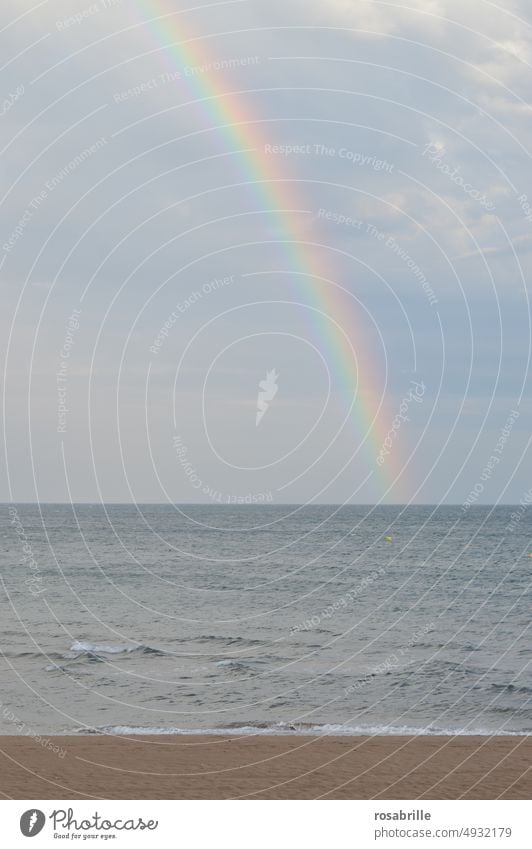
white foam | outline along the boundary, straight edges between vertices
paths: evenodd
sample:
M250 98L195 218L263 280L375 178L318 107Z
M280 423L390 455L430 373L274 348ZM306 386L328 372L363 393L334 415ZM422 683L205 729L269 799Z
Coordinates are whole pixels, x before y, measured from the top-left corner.
M103 653L106 654L111 654L126 653L138 650L141 646L140 645L122 644L93 644L88 641L75 641L70 648L70 652L87 652L97 654Z
M282 723L269 726L247 726L223 728L201 728L189 729L170 726L166 727L112 726L93 727L81 729L78 733L92 733L115 736L159 736L168 735L229 736L234 737L249 736L369 736L529 736L524 732L515 732L499 730L473 729L450 729L429 727L425 728L417 728L405 726L348 726L342 725L300 726Z

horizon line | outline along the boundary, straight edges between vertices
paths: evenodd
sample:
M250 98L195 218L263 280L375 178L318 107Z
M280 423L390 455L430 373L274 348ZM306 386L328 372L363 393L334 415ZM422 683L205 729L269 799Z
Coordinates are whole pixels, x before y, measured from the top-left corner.
M210 502L192 502L124 501L73 501L69 502L61 501L12 501L0 501L0 506L22 505L27 506L161 506L169 507L182 506L217 507L278 507L282 506L291 507L322 507L326 506L337 507L463 507L465 502L421 502L417 503L397 502L382 503L376 502L351 503L347 502L318 502L314 503L296 502L259 503L239 502L214 503ZM480 507L503 507L524 506L519 502L488 502L468 505L468 510Z

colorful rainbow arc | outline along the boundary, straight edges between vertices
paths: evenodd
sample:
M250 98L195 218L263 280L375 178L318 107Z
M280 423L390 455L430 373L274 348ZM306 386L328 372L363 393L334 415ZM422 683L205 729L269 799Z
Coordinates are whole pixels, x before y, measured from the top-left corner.
M171 52L181 72L185 68L196 68L202 71L178 80L194 93L194 99L202 102L212 126L223 132L230 149L239 151L239 163L243 173L285 234L283 244L295 277L298 295L313 308L310 313L318 318L314 323L318 338L330 351L349 398L357 392L357 402L354 408L357 427L371 451L370 469L384 442L390 419L386 413L384 399L378 396L373 388L380 383L369 364L373 359L361 321L355 313L353 299L334 282L334 276L314 249L320 239L311 239L301 228L301 216L280 210L296 210L304 207L294 193L294 179L280 171L278 158L264 153L265 141L259 134L260 123L252 113L244 94L227 92L223 87L221 74L210 69L216 62L205 53L204 40L186 32L182 22L183 14L166 8L160 0L136 0L142 15L163 49ZM399 476L393 473L398 464L390 462L386 473L380 466L381 476L385 475L388 489ZM345 330L345 334L333 330L336 324ZM355 348L359 361L357 370L353 355ZM350 338L356 339L357 344L350 345Z

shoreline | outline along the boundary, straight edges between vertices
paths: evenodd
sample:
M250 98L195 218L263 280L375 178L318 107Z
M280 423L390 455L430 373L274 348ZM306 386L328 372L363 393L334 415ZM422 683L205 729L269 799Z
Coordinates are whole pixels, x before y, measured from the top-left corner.
M530 799L532 794L532 736L375 736L369 737L281 735L212 736L202 735L115 736L90 734L42 738L65 751L62 757L29 736L0 736L0 793L7 799L438 799Z

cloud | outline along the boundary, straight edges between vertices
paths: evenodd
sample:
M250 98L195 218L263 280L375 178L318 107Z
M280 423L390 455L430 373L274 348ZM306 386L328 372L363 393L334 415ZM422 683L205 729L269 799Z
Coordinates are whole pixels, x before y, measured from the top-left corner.
M21 393L35 340L40 380L35 392L32 425L49 461L56 402L53 383L66 318L90 282L70 371L79 449L83 452L86 405L83 388L98 331L102 330L94 372L94 396L108 405L96 415L98 443L115 445L113 384L125 343L121 403L128 409L121 422L126 439L137 439L145 424L144 395L150 346L174 309L209 280L235 274L239 283L200 300L180 316L152 368L157 418L171 430L175 367L187 343L204 324L208 329L188 355L179 400L190 431L202 433L199 380L221 349L235 340L275 329L311 340L335 377L340 368L328 348L322 327L294 305L313 300L304 271L313 269L347 289L360 312L342 302L336 313L359 345L355 316L374 343L376 370L373 392L402 394L401 372L412 373L414 346L419 367L434 389L445 369L441 405L452 411L465 374L466 304L478 300L474 331L483 335L483 311L496 310L490 271L503 308L506 342L525 350L527 309L512 245L528 280L532 271L531 228L524 200L529 172L531 32L514 0L501 9L479 0L406 0L405 4L356 0L302 0L294 3L251 1L172 16L172 27L154 32L139 9L126 2L58 32L56 20L71 13L71 3L47 4L10 27L6 91L24 85L24 93L1 118L6 144L19 134L1 159L13 189L0 211L2 231L9 236L43 186L90 143L105 136L105 147L79 164L33 211L4 262L4 330L14 321L15 355L8 363L8 379ZM245 398L254 405L258 380L274 365L289 382L296 351L277 339L272 363L269 342L239 354L242 385L226 387L221 364L216 392ZM115 99L115 94L180 69L192 60L180 51L179 40L195 36L200 63L231 56L258 55L259 63L153 86L134 96ZM297 391L275 408L295 416L309 404L314 366L309 359L292 378ZM25 415L8 407L9 437L17 455L28 456ZM264 143L303 145L309 153L264 158ZM437 310L428 301L411 267L417 264L438 296ZM474 408L480 419L489 399L489 380L482 379ZM236 431L230 413L218 420L221 439L231 442ZM447 170L422 155L427 144L440 145ZM486 195L496 208L491 215L462 183ZM477 376L494 367L484 350L473 366ZM20 15L21 4L9 1L0 11L4 20ZM205 450L208 479L224 474ZM37 321L51 281L57 279L37 334ZM444 326L447 359L441 367L439 318ZM78 468L78 491L90 487L84 468ZM342 215L360 219L360 228L338 224ZM115 471L112 449L106 450L108 480ZM254 311L237 311L247 301L263 304ZM28 285L15 316L18 297L34 263ZM317 212L324 207L338 216L320 220ZM249 455L253 448L243 430L242 450ZM342 460L342 451L332 446L332 465ZM323 283L327 309L336 304ZM390 236L404 253L385 248ZM337 391L332 404L341 407L346 397ZM313 457L310 446L301 455L303 464ZM159 454L172 469L163 441ZM373 167L377 159L392 165L386 170ZM292 498L306 498L304 482ZM468 436L458 433L458 444L465 449ZM49 475L42 492L57 486ZM449 264L460 265L458 282ZM43 35L35 50L22 51ZM512 348L516 376L521 365Z

